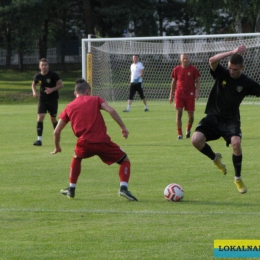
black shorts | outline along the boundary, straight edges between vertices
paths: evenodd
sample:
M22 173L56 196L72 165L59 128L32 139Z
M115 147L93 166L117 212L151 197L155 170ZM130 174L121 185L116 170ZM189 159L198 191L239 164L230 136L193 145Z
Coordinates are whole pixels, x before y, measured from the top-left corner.
M240 122L236 120L226 119L216 116L212 115L208 115L202 119L199 123L195 130L195 131L200 132L204 134L206 138L206 141L210 141L219 139L221 137L225 138L226 144L228 147L231 142L231 137L234 136L238 136L242 139L242 134L240 126Z
M140 82L138 83L131 83L130 88L129 100L133 100L136 92L138 92L140 97L142 100L145 99L144 93L143 92L142 83Z
M47 101L43 100L39 100L38 105L38 114L46 114L47 112L49 113L51 117L55 117L57 116L58 106L58 100L49 100Z

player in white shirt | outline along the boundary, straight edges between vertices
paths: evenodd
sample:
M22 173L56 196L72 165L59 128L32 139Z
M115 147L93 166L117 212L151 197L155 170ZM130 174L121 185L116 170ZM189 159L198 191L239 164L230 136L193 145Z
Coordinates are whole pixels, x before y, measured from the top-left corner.
M131 81L130 90L127 108L122 112L130 112L131 106L136 92L138 92L140 97L142 100L144 104L144 110L145 112L149 111L143 91L142 84L142 79L144 72L144 68L143 64L139 61L139 55L133 55L132 60L133 58L133 62L130 68L131 72Z

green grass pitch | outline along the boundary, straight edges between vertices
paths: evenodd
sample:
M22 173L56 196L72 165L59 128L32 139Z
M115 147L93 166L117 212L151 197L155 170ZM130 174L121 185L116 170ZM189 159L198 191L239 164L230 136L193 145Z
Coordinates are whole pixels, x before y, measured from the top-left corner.
M31 144L36 140L36 104L1 105L1 136L0 147L1 199L0 216L1 234L0 239L1 249L0 260L18 259L54 259L157 259L206 260L213 259L213 244L215 239L260 239L259 214L260 216L259 193L259 106L242 105L241 110L243 137L243 162L242 173L243 179L248 188L248 193L240 195L233 183L232 147L227 148L223 139L210 143L214 151L222 153L223 161L227 166L228 174L224 177L210 160L198 152L187 139L176 141L175 110L168 102L148 102L150 112L144 113L141 101L135 100L130 113L123 113L126 103L110 103L121 115L130 132L129 138L125 141L118 126L106 112L104 115L110 136L127 152L132 164L129 189L140 201L131 202L117 195L119 183L117 165L107 166L96 157L82 161L82 171L77 187L75 199L69 200L58 191L68 185L68 171L76 139L73 135L69 125L64 129L61 139L62 153L54 155L49 154L54 149L53 130L48 116L44 122L43 147L35 147ZM165 187L172 182L178 183L184 188L185 194L182 202L169 202L164 199L163 192ZM205 105L197 105L195 115L194 127L203 116ZM183 113L183 124L186 125L187 115ZM66 103L60 103L59 112L64 108Z

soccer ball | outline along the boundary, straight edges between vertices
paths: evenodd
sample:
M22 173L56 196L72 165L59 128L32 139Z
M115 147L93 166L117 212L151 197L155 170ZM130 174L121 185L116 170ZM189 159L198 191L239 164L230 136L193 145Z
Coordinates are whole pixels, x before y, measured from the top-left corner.
M173 183L167 186L164 191L164 196L166 200L171 201L177 202L182 200L184 196L184 191L182 187L179 184Z

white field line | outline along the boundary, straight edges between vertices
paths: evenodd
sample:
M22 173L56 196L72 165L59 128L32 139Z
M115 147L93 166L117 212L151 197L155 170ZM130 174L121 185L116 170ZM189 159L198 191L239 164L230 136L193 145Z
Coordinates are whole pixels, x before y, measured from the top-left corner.
M75 210L65 209L59 209L55 210L39 208L0 208L0 212L3 213L13 212L38 213L40 212L47 213L91 213L96 214L94 213L107 214L126 214L147 215L200 215L204 216L211 215L260 215L260 212L235 212L215 211L208 212L194 211L183 212L169 211L154 211L144 210L136 211L128 210L130 211L112 210L101 210L79 209Z

